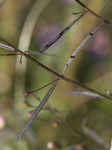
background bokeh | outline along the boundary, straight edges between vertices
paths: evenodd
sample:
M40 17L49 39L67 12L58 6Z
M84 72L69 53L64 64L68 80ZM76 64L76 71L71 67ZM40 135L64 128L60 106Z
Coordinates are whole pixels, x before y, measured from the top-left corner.
M55 76L45 70L30 60L27 59L23 56L20 63L20 56L0 56L0 150L40 150L44 149L65 150L98 150L106 149L110 143L112 134L112 102L106 99L90 98L90 97L75 95L70 91L75 90L83 90L77 86L74 86L64 81L60 80L54 92L49 100L49 105L58 112L52 113L45 109L42 110L37 118L33 121L31 126L22 139L18 142L15 141L18 134L24 126L25 122L30 118L32 112L42 99L48 90L48 87L34 93L34 95L28 95L25 91L35 89L40 87L55 79ZM38 52L47 42L55 37L60 31L77 17L72 13L79 12L83 12L83 8L73 0L7 0L0 9L0 36L4 38L11 43L22 50L33 50L34 52ZM111 53L112 45L112 31L111 29L112 25L106 25L100 30L94 36L81 50L70 66L65 74L68 77L78 81L92 88L107 95L106 91L112 91L112 51ZM103 22L89 13L87 13L84 17L73 26L68 32L64 34L62 38L46 51L47 55L36 54L34 57L41 62L56 71L62 73L65 64L71 54L93 27ZM82 0L86 5L94 11L108 19L112 19L112 1L100 0ZM0 54L5 54L9 52L0 48Z

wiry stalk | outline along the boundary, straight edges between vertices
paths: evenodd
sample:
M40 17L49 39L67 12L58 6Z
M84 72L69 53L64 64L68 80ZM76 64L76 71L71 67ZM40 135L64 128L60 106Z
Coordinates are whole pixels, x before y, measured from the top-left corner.
M47 84L46 84L43 86L37 89L29 90L31 91L27 90L26 89L26 93L29 95L33 93L37 92L46 87L47 87L57 81L59 79L56 79L52 81Z
M66 63L64 69L63 74L65 72L71 63L74 58L76 57L77 53L79 53L79 52L84 45L93 37L95 33L101 29L104 25L104 23L99 25L91 31L89 33L79 45L73 52L72 54Z
M54 39L48 42L40 51L41 52L45 52L45 51L49 49L47 48L49 48L61 38L72 26L82 18L85 14L84 12L83 14L82 14L78 17L75 19L73 19L75 20L66 27L58 34L57 35Z
M54 86L49 89L47 93L44 97L43 99L33 112L32 116L31 117L25 125L22 131L19 133L17 137L17 141L21 139L25 132L29 127L34 119L38 116L39 113L47 102L50 96L54 90L56 86L56 84L54 84Z

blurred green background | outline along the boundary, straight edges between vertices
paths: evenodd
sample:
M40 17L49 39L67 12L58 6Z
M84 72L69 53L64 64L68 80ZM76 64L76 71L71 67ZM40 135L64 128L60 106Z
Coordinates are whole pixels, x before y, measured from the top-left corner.
M105 99L98 99L70 94L70 90L81 90L78 86L74 86L64 81L59 81L56 89L49 100L49 105L53 108L57 109L58 113L52 113L45 109L42 110L37 118L33 121L31 126L22 139L18 142L15 141L18 134L24 126L25 122L30 118L31 114L30 112L37 106L47 92L49 88L45 88L40 91L35 93L35 95L29 95L25 94L25 90L32 90L40 87L55 79L55 76L35 64L30 60L28 60L23 56L20 64L20 56L0 56L0 150L40 150L44 149L65 150L98 150L106 149L110 143L112 132L112 102ZM83 12L83 8L73 0L7 0L0 9L0 36L3 37L14 45L22 50L29 50L38 51L50 40L57 35L60 31L77 17L72 13L79 12ZM78 80L88 86L105 94L107 90L112 91L112 55L111 50L112 34L111 25L106 25L100 30L94 36L81 50L74 61L73 61L65 75L75 80ZM67 32L64 34L62 38L46 51L49 55L55 55L53 56L35 55L35 58L44 64L56 71L62 73L65 64L71 54L93 27L101 23L101 20L88 13ZM107 1L105 6L105 0L82 0L87 6L108 19L112 17L112 1ZM0 49L0 54L8 53L6 50ZM84 124L85 120L87 120L85 126Z

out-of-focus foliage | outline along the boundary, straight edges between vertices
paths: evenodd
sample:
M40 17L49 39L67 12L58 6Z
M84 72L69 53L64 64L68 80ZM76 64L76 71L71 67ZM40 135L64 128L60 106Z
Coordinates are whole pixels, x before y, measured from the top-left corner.
M15 56L0 56L0 150L40 150L44 149L65 150L85 150L92 149L99 150L105 149L110 143L110 138L112 135L112 102L106 99L97 99L81 96L69 94L69 90L80 90L80 88L64 81L60 80L54 92L50 98L49 101L50 106L54 108L59 112L53 113L45 109L41 111L39 116L33 121L31 126L20 141L16 142L17 135L24 126L25 122L31 117L32 112L42 99L47 92L48 88L43 89L33 95L26 95L25 90L31 90L42 86L55 79L55 76L38 66L30 60L24 60L24 57L20 65ZM39 14L31 36L28 44L26 40L24 40L22 45L29 44L29 49L31 50L38 51L50 40L55 36L76 17L73 13L83 11L82 7L73 0L50 0L44 4L45 0L20 0L7 0L0 9L0 36L3 37L17 47L18 47L23 27L27 17L35 3L38 2L38 8L35 13ZM70 66L65 76L78 80L86 85L103 93L106 94L106 91L112 91L112 51L111 53L112 46L111 44L112 40L111 25L106 25L100 30L94 36L81 50ZM87 13L84 17L73 26L68 32L64 34L62 38L46 51L49 55L53 55L55 56L36 55L35 58L59 73L62 73L65 64L73 51L80 43L89 32L93 28L101 22L100 20L89 13ZM106 0L84 0L83 2L90 8L94 10L94 11L108 19L112 17L111 1L107 1L105 6ZM23 70L23 72L16 72L17 63ZM16 79L20 82L19 88L15 91ZM8 53L6 50L0 49L0 54ZM86 126L86 134L82 129ZM32 23L35 18L31 18L30 24ZM24 83L21 83L23 79ZM104 5L105 7L102 12ZM24 90L23 93L20 91ZM16 91L17 95L15 96Z

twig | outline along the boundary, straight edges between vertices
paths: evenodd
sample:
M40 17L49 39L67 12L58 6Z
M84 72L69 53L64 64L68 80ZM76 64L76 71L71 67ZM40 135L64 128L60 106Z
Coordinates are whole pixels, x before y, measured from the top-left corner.
M47 84L46 84L43 86L37 89L30 90L26 90L27 94L29 95L33 93L37 92L46 87L52 84L58 80L60 79L56 79L52 81Z
M43 99L37 107L33 112L32 116L31 117L25 125L22 131L18 134L17 138L17 142L18 141L21 139L25 132L30 126L32 122L38 115L41 110L47 102L50 96L54 90L56 86L55 84L54 86L49 89L47 93L44 97Z
M106 19L103 17L97 14L92 10L89 8L83 3L79 0L75 0L76 2L80 4L80 5L88 11L93 15L104 21L104 23L109 24L111 24L111 21Z
M48 51L48 47L49 48L61 38L64 34L66 32L77 22L86 14L84 13L82 14L78 17L71 23L60 32L54 39L50 41L41 49L40 50L41 53L46 51L47 49Z
M72 54L66 63L64 69L63 74L65 72L74 58L76 57L77 53L79 53L79 52L84 45L93 37L95 33L101 29L105 24L103 24L105 23L101 24L96 27L91 31L89 33L79 45L73 52Z

